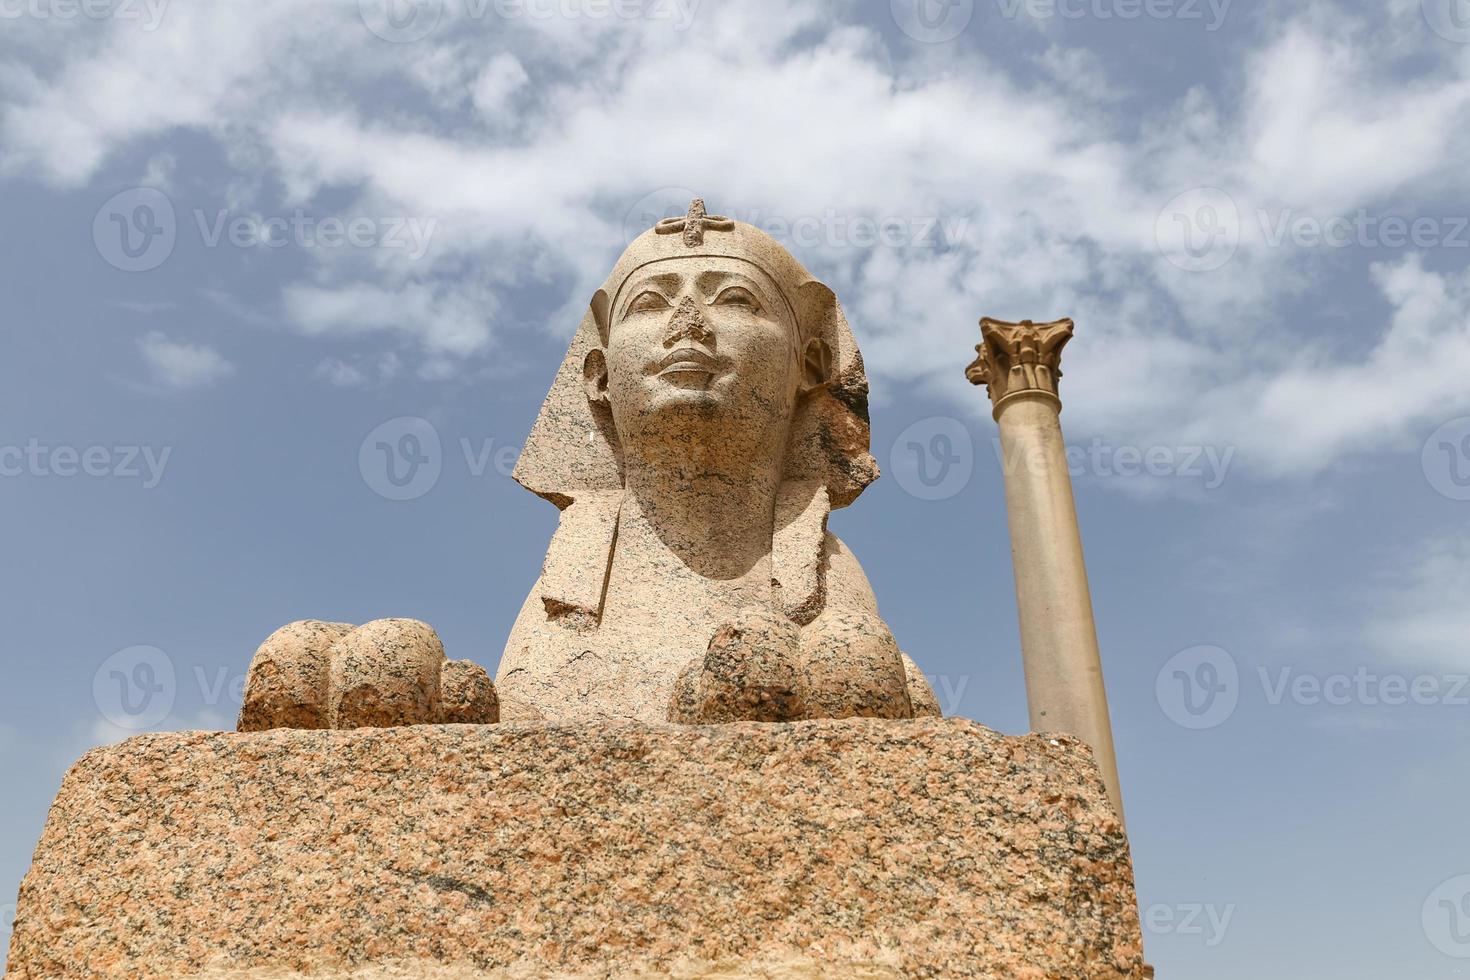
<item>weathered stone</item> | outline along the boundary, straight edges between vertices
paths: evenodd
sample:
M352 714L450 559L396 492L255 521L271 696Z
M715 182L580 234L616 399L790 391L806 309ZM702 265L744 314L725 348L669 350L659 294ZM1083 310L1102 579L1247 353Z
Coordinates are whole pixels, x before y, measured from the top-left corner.
M270 635L257 650L247 673L244 696L237 727L241 731L255 731L276 728L320 729L328 727L328 681L330 670L329 647L355 628L350 624L307 620L287 624Z
M906 687L914 717L941 717L942 713L938 700L931 686L914 661L905 653L902 658L906 681Z
M770 610L757 607L743 610L733 622L721 628L710 642L698 676L695 697L697 704L696 719L704 724L740 721L781 722L803 719L806 708L800 664L800 630L793 621Z
M514 724L321 731L150 734L90 752L66 776L18 899L9 964L11 980L165 977L608 977L669 976L1142 978L1140 931L1126 841L1085 746L1070 737L1004 737L965 720L851 720L769 725Z
M668 718L670 722L685 724L699 724L699 713L701 705L700 686L700 678L704 668L704 658L697 658L688 665L676 679L670 699Z
M875 717L880 718L911 718L914 711L908 696L908 678L898 646L885 625L868 618L826 613L802 634L802 656L806 684L807 716L811 718Z
M438 636L427 624L411 619L381 619L362 625L341 638L329 652L331 661L327 726L334 729L427 724L438 722L441 702L440 673L446 657Z
M500 721L500 707L494 686L485 668L469 660L446 661L442 665L440 674L441 702L439 721L443 723L476 724L492 724Z

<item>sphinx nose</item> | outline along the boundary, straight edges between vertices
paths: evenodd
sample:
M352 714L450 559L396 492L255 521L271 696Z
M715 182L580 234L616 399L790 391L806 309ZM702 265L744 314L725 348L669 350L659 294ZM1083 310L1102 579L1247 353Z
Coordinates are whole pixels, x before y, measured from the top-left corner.
M664 345L667 349L686 337L698 343L712 346L714 334L700 306L692 298L685 296L675 309L664 340Z

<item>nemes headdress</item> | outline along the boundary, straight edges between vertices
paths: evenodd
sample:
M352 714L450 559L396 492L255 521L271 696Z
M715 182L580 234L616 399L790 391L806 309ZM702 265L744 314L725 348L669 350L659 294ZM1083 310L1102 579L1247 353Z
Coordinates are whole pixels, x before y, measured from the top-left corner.
M753 225L706 213L703 201L696 198L685 217L664 220L632 241L590 303L512 474L519 483L562 508L561 523L549 549L542 577L542 598L550 615L576 612L598 616L623 490L620 455L608 413L595 411L586 396L582 371L588 352L605 346L615 301L630 276L650 265L675 258L712 257L748 262L762 269L776 284L798 325L798 350L820 360L826 380L799 400L792 423L773 533L773 569L786 615L804 624L820 613L824 600L822 551L828 510L850 504L879 473L869 449L868 385L860 353L835 294L815 278L777 241Z

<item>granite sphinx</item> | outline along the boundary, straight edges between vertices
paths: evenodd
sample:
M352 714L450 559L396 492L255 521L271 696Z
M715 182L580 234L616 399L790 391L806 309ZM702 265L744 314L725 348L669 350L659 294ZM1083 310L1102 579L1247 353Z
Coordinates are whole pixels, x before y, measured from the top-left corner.
M354 634L335 624L292 624L273 636L258 654L247 684L242 730L276 727L343 727L443 722L444 670L455 674L452 699L462 719L576 721L597 719L697 723L939 715L932 690L881 619L872 588L855 556L827 527L830 511L851 504L879 474L869 450L868 387L861 354L835 294L763 230L707 212L696 199L684 217L663 220L630 243L588 305L515 469L517 481L561 510L541 571L511 630L492 688L467 665L450 667L429 627L411 620L382 620L369 632L383 659L382 693L375 696L372 665L359 654L345 682L341 645ZM298 702L314 698L323 706L303 713Z

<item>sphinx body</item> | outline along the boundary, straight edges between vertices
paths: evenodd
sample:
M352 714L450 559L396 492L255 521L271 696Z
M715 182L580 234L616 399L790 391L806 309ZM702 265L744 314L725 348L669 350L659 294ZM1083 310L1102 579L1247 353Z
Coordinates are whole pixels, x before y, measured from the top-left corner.
M296 623L272 636L252 664L241 727L329 727L471 719L773 721L859 716L902 718L940 713L930 688L883 622L869 581L852 553L826 528L830 510L850 504L878 474L868 449L867 384L860 355L836 297L776 241L750 225L708 215L696 200L685 218L662 222L631 243L589 305L516 467L515 479L562 510L539 577L514 623L493 688L463 664L449 665L428 627L405 620L382 620L370 648L388 651L380 680L335 645L334 631ZM397 643L397 622L411 633Z
M612 556L603 626L575 613L548 612L540 579L525 601L505 648L496 681L503 718L665 720L677 679L724 628L758 631L771 642L781 642L779 588L760 580L771 566L769 553L760 557L742 580L707 580L659 546L632 501L627 504L642 546ZM879 615L871 587L853 554L829 531L821 540L826 592L823 611L807 625L790 623L795 638L787 647L809 688L799 718L838 717L861 714L892 717L938 714L934 698L918 669L901 651ZM628 520L622 520L618 544L625 544ZM819 687L827 697L814 699L809 687Z
M632 242L590 305L517 467L516 479L564 509L540 577L518 616L501 661L496 683L506 717L664 719L679 678L724 630L755 636L752 656L789 662L800 704L784 709L800 717L937 714L931 691L883 623L869 582L852 553L826 528L829 510L850 503L878 473L868 449L867 385L859 353L836 298L773 239L750 225L706 215L698 200L685 218L664 222Z

